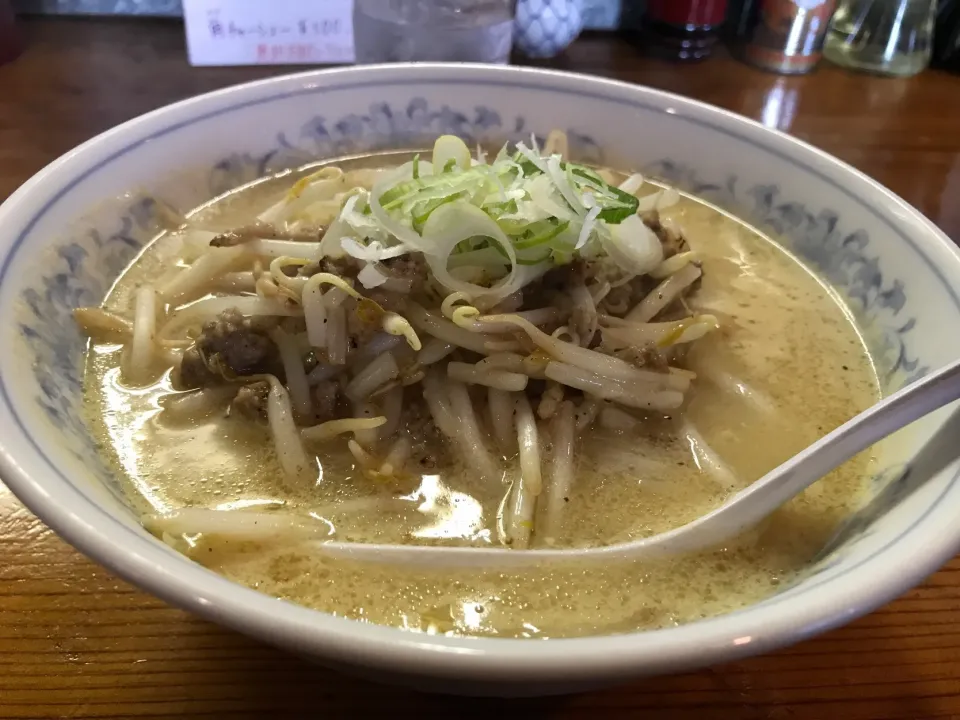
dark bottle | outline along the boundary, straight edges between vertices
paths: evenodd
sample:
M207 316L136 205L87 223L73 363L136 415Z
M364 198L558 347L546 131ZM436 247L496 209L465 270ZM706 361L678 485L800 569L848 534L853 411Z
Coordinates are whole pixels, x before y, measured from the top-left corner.
M22 49L22 45L16 24L15 16L9 0L0 0L0 64L13 60L19 55Z
M960 72L960 0L942 0L938 5L933 48L932 65L956 72Z
M760 9L760 0L730 0L727 16L723 30L724 39L736 50L747 38L758 20Z
M645 13L641 21L639 33L636 37L643 51L653 56L682 61L693 61L705 59L709 56L720 37L720 33L726 14L728 0L647 0Z

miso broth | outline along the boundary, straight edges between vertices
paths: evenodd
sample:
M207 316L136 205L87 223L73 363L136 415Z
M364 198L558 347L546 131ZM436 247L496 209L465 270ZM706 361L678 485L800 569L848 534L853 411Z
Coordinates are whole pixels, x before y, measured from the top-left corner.
M512 547L508 514L522 480L515 448L498 446L484 385L465 384L486 448L504 474L497 483L481 475L420 402L421 385L396 383L368 401L376 414L391 390L405 408L394 433L350 451L345 435L307 446L319 458L315 482L290 482L278 458L270 423L235 411L230 390L186 413L170 408L184 394L175 365L183 346L152 357L152 369L135 382L124 374L131 350L126 343L95 334L87 360L85 384L89 422L138 513L161 516L185 507L288 515L311 524L310 536L279 538L152 529L190 557L229 578L273 596L346 617L419 631L512 637L561 637L662 627L722 613L764 598L802 573L839 523L858 503L873 460L865 454L849 462L734 543L711 552L677 558L600 566L558 564L520 570L433 571L331 559L319 547L323 539L388 543L499 545ZM556 502L558 515L545 519L542 506L523 532L530 547L579 547L614 543L667 530L696 518L880 398L877 378L861 335L837 294L772 239L699 199L686 196L658 212L660 224L686 243L680 252L694 253L703 277L661 319L713 317L718 326L665 360L679 377L693 378L677 409L628 407L608 399L600 405L619 409L598 416L577 434L573 482ZM196 258L186 257L183 230L160 235L118 280L103 307L120 317L135 317L140 288L166 283ZM191 226L217 232L250 226L263 211L281 201L294 179L312 176L306 170L254 183L200 208L189 216ZM533 374L528 383L545 483L549 483L554 452L551 418L539 417L543 395L556 384ZM370 168L399 165L397 155L334 163L356 187L368 188L377 180ZM187 303L232 293L228 281L242 284L248 266L238 259L208 291L187 299ZM382 472L394 438L409 438L402 471ZM601 326L614 311L613 289L595 303ZM176 303L165 309L161 293L155 309L158 338ZM588 396L563 385L563 399L580 411ZM456 349L448 358L472 366L480 356ZM526 338L505 353L538 356ZM402 344L394 346L400 365L414 353ZM594 277L585 284L598 297L606 288ZM627 175L605 171L602 177L621 182ZM308 374L330 357L311 358ZM341 407L346 380L334 392ZM290 336L310 334L287 324ZM640 369L644 361L620 352ZM237 292L254 297L263 287ZM348 359L362 348L347 346Z

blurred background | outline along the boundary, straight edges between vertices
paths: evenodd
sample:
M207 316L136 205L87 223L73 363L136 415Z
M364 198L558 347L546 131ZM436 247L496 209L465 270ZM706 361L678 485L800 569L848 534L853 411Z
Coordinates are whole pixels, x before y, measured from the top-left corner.
M512 50L521 57L544 58L559 55L581 33L620 33L642 54L685 62L708 61L718 44L724 44L742 61L777 73L798 74L812 71L823 58L842 67L876 74L911 76L931 65L960 71L960 0L655 0L355 0L353 12L354 52L358 62L417 60L465 60L505 63ZM181 18L191 5L203 6L201 11L240 12L249 17L252 5L245 0L196 1L182 0L0 0L0 16L7 16L5 34L0 36L0 57L13 55L21 41L10 28L12 12L27 16L47 15L128 16ZM301 0L298 7L307 15L323 8L325 0ZM272 3L256 3L256 14L269 21ZM282 59L283 52L275 53L274 61L313 60L306 49L299 58ZM447 31L442 37L432 33L439 26ZM268 53L256 62L270 62L272 55ZM324 60L322 50L315 55L316 63Z
M449 60L523 64L594 74L668 90L726 108L812 143L871 175L917 206L943 228L960 227L960 156L954 150L957 114L949 110L960 101L960 0L354 0L0 0L0 80L6 117L0 115L0 148L0 196L12 191L26 176L70 147L128 118L194 94L299 68L357 61Z

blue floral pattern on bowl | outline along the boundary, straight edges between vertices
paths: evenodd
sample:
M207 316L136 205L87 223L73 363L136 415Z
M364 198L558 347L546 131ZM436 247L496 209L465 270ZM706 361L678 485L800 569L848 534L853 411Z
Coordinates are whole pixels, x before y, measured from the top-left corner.
M303 123L298 134L277 133L274 147L260 155L234 154L217 163L210 174L210 193L217 195L267 174L321 159L366 152L400 148L431 147L437 136L445 134L457 135L470 145L533 139L541 145L545 140L545 134L533 131L523 116L515 116L506 123L498 111L482 105L467 109L455 109L445 105L438 108L431 108L425 98L415 96L404 106L395 107L387 103L372 103L366 113L354 113L334 120L323 115L314 116ZM594 138L570 128L568 137L572 151L585 162L601 162L603 153Z
M110 220L59 245L55 254L23 293L22 334L32 354L32 367L41 392L36 400L52 424L61 430L69 450L90 468L120 498L119 484L105 464L87 427L82 410L82 356L87 342L73 321L73 308L100 303L112 282L159 229L159 207L152 199L136 199L118 212L102 214ZM878 258L870 252L870 238L864 230L847 228L836 212L828 208L809 208L782 196L776 184L748 185L735 176L702 179L690 168L666 158L646 169L653 175L714 202L759 227L770 229L847 297L862 321L879 330L888 371L887 390L922 376L928 370L910 349L910 334L915 319L902 316L907 292L903 282L880 271ZM319 159L382 149L428 146L438 134L457 134L472 144L529 138L532 132L539 143L543 140L521 115L505 120L498 111L480 105L472 108L433 107L417 96L401 107L377 102L366 113L334 118L318 115L303 123L298 135L278 132L274 147L260 154L236 153L222 159L208 171L206 199L269 173ZM871 522L899 499L908 487L909 472L902 468L884 471L876 480L873 501L847 523L840 537L845 543L869 531ZM569 128L571 152L583 162L603 162L603 151L591 136ZM836 563L835 552L818 570Z
M902 280L886 278L879 268L879 258L869 252L870 236L862 229L843 229L837 212L825 208L811 209L802 204L781 198L781 191L775 183L746 186L733 174L720 181L701 179L695 170L669 160L662 160L647 168L648 173L710 201L785 241L788 247L844 295L861 324L870 327L879 337L879 343L871 349L884 373L884 391L891 391L922 377L929 370L909 351L907 339L916 322L914 318L900 316L907 300Z
M20 325L22 335L33 354L33 368L40 390L36 400L54 426L61 430L69 450L95 472L108 489L122 499L118 483L106 466L84 418L82 403L82 358L88 343L73 317L73 308L101 304L115 278L125 269L159 229L157 204L152 198L140 198L127 205L115 216L111 227L94 228L60 245L35 284L22 291L24 313Z

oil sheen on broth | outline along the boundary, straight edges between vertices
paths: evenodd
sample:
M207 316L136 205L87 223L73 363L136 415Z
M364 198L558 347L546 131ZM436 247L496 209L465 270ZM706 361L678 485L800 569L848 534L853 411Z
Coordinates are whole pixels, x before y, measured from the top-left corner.
M761 527L719 551L665 560L601 566L568 565L501 571L425 571L330 559L305 544L290 546L233 542L220 538L194 537L181 548L199 562L233 580L281 598L343 616L415 630L512 637L558 637L662 627L722 613L765 597L801 574L841 520L856 504L872 459L863 454L777 512ZM696 309L719 316L723 328L698 342L685 363L699 374L685 416L742 485L757 478L879 398L876 374L861 337L837 297L798 261L762 234L700 201L685 197L661 217L681 230L703 260L703 283L691 300ZM85 384L90 421L138 512L191 506L227 509L288 509L312 516L340 540L435 543L487 543L494 535L499 495L472 481L451 462L425 471L400 487L374 487L355 470L351 455L325 454L321 482L295 495L284 489L268 431L248 421L214 414L185 424L166 420L159 401L171 388L167 377L147 389L130 390L119 381L119 352L114 345L93 345L88 357ZM651 418L638 433L595 429L580 445L575 486L566 501L562 535L571 546L607 543L667 530L702 515L739 487L737 480L708 471L709 457L670 420ZM203 207L193 217L224 229L244 224L275 199L294 175L262 182ZM137 285L157 274L169 257L169 243L162 235L118 281L105 307L128 308ZM362 499L375 491L399 496L373 511L362 507ZM757 391L749 395L736 380Z

